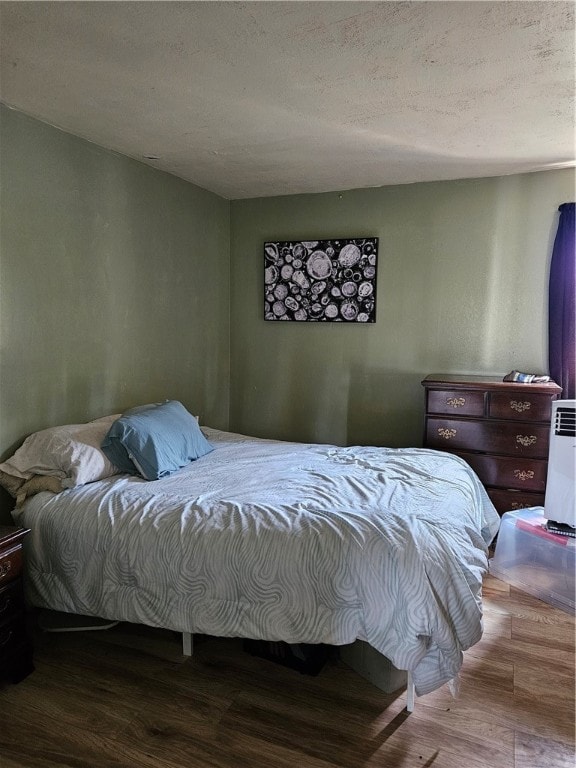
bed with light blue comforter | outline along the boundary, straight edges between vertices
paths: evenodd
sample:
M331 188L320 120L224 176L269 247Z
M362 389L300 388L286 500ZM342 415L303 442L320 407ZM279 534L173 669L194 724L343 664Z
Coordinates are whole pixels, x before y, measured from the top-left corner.
M418 694L429 692L458 674L463 651L479 641L482 631L481 579L487 570L487 548L498 528L499 518L477 477L463 460L449 454L423 449L391 449L359 446L349 447L269 441L206 428L202 429L215 450L171 476L153 482L122 474L57 494L39 493L14 512L18 523L32 529L26 540L26 585L28 597L35 606L188 632L302 643L348 644L360 638L388 657L397 668L411 670Z

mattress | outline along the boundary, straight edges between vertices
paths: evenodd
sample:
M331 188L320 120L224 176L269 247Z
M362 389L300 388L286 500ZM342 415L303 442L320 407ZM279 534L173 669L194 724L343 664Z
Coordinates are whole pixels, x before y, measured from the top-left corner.
M122 474L57 494L39 493L14 512L17 523L32 529L26 540L26 587L28 599L36 606L195 633L301 643L347 644L361 638L390 659L397 668L411 670L418 695L431 691L457 675L464 651L482 637L482 578L487 570L487 547L498 530L499 518L476 475L461 458L427 449L392 449L360 446L346 447L273 441L202 428L215 450L171 476L153 482Z

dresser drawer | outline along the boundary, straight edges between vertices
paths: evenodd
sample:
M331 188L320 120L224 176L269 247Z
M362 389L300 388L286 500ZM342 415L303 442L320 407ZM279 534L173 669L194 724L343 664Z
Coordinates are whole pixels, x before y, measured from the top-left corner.
M474 416L482 416L484 412L485 393L481 391L468 391L457 390L453 391L441 390L432 390L428 392L428 412L439 414Z
M484 485L495 486L503 488L522 490L544 493L547 476L547 462L542 459L531 459L459 452L458 454L472 467Z
M23 559L22 552L22 548L19 543L17 546L6 550L0 553L0 587L18 577L22 570Z
M0 625L5 621L24 608L24 599L21 579L10 583L0 589Z
M481 452L523 457L546 458L548 454L549 430L548 426L520 424L511 429L509 423L497 421L481 421L461 419L443 419L431 416L427 421L426 434L426 447L454 452L469 449Z
M521 491L507 490L488 487L486 490L497 511L502 515L506 512L531 507L544 507L544 494L530 493Z
M515 419L525 421L535 421L550 422L551 416L551 408L552 398L547 395L531 394L528 390L525 394L521 392L508 393L502 392L495 392L489 393L488 406L489 417L503 419Z

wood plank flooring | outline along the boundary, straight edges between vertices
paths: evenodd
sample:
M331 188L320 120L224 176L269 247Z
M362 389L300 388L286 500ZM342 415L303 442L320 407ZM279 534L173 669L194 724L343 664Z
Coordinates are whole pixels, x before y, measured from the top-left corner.
M239 639L198 638L192 659L183 658L178 634L124 624L107 631L58 634L35 632L35 672L19 685L0 687L0 768L95 768L381 768L575 768L574 617L488 576L484 586L485 633L481 642L466 653L458 698L453 698L447 686L416 701L416 710L409 716L405 711L405 690L387 696L334 658L315 679L244 653Z

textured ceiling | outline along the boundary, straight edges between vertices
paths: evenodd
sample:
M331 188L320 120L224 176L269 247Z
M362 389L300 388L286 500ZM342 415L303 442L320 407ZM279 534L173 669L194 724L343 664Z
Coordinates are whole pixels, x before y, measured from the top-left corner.
M7 104L100 145L141 160L231 199L345 189L434 180L500 175L574 165L574 84L575 49L574 2L0 2L1 60L0 98Z

